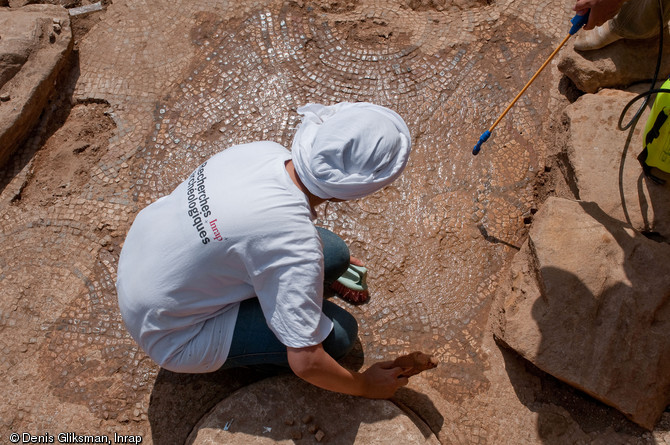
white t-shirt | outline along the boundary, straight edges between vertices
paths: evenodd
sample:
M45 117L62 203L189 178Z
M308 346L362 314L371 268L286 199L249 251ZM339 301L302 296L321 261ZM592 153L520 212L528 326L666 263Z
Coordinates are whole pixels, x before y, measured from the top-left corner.
M257 142L232 147L214 156L200 166L170 194L143 209L137 216L126 238L119 261L117 287L122 317L131 335L149 356L161 366L171 371L192 373L214 371L222 366L229 352L240 302L257 295L269 327L283 344L298 348L320 344L332 330L332 322L322 313L323 275L323 252L320 238L313 223L307 198L292 181L285 168L285 162L291 158L290 152L275 142Z

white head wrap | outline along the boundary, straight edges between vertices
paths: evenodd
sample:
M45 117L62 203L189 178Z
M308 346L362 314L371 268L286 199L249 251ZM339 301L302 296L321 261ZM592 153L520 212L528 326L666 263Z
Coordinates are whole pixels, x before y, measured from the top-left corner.
M369 103L341 103L330 106L311 104L298 108L297 112L304 116L298 128L292 144L293 161L295 169L303 183L312 194L324 199L335 198L347 200L360 198L377 191L395 180L403 171L407 163L411 146L411 138L407 125L397 113L387 108Z

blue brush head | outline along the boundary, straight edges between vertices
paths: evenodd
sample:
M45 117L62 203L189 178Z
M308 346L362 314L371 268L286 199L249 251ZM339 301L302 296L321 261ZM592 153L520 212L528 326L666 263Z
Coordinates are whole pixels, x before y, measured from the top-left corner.
M478 141L475 145L472 152L473 155L477 155L481 149L482 144L488 140L491 134L490 130L486 130L480 137Z
M572 26L569 32L570 35L573 35L583 27L588 21L589 16L589 12L585 13L587 14L582 15L576 14L571 20Z

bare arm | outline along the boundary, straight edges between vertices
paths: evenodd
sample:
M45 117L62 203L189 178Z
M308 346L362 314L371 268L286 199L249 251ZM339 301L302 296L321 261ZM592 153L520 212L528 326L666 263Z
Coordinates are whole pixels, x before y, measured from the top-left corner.
M400 376L404 369L398 367L390 368L392 362L384 362L375 364L362 373L347 370L338 363L319 345L302 348L287 348L289 365L295 374L306 381L321 388L341 393L370 398L390 398L398 388L407 384L408 379Z
M582 15L590 11L589 20L583 29L592 29L603 24L617 14L625 0L577 0L573 9L579 14Z

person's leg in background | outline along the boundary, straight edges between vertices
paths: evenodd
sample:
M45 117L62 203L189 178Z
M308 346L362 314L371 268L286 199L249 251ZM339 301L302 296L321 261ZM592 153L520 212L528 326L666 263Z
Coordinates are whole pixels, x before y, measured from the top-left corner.
M653 37L659 34L659 0L630 0L623 4L619 12L611 21L611 31L625 39L644 39ZM670 0L661 0L663 11L663 21L665 26L670 18Z
M659 0L629 0L622 5L616 16L602 25L591 30L583 30L578 33L574 45L575 50L583 51L596 50L622 39L646 39L658 35L659 29ZM665 27L670 17L670 0L660 0L663 8L663 23Z

